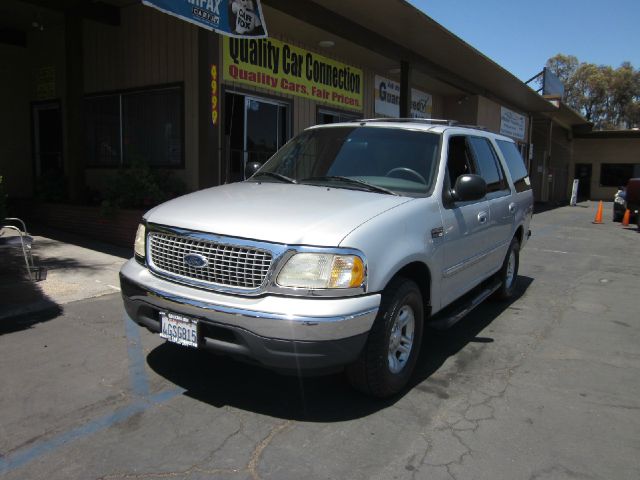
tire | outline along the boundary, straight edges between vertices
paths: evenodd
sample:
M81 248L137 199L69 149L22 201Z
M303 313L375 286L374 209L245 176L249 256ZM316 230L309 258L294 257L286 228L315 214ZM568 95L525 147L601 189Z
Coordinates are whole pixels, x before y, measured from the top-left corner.
M514 296L516 288L519 265L519 258L520 244L517 238L515 236L511 242L501 269L498 274L501 284L500 288L494 293L494 298L500 300L508 300Z
M413 372L419 353L422 340L424 320L424 307L421 293L415 282L402 278L397 278L390 283L383 293L380 309L371 330L366 344L358 360L347 367L346 372L351 385L365 394L381 398L389 397L401 391L407 384Z

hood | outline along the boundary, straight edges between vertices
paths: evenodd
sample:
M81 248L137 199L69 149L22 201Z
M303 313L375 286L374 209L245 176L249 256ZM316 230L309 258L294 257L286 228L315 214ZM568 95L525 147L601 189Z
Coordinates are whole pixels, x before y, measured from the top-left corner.
M294 245L338 246L346 235L376 215L412 200L412 198L345 189L295 184L242 182L207 189L183 196L165 203L149 211L145 216L148 222L228 236Z

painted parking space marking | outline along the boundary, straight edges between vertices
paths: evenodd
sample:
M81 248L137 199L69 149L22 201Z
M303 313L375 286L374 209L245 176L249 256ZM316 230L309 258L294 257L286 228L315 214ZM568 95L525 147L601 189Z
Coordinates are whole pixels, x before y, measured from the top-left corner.
M129 359L129 377L131 385L131 389L134 394L143 397L149 396L149 383L146 371L144 354L142 349L140 332L140 328L126 313L123 317L127 341L127 351Z
M40 441L18 450L8 455L0 457L0 474L5 474L22 467L35 460L73 442L107 429L125 421L134 415L148 410L183 394L185 390L181 388L177 388L150 395L149 380L147 375L145 358L141 343L140 328L125 313L124 318L129 364L129 377L134 400L128 404L112 412L90 421L81 426L63 432L49 439Z

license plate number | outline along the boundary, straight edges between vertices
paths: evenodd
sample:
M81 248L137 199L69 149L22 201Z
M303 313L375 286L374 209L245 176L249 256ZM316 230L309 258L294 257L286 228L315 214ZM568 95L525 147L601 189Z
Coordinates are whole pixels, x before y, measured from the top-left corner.
M161 326L161 330L160 337L164 338L173 343L191 347L198 347L197 321L178 314L167 312L160 312Z

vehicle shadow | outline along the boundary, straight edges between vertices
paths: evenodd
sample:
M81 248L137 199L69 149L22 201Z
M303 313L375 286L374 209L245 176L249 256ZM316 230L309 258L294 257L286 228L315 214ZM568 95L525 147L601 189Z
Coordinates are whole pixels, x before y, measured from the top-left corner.
M487 301L477 307L466 317L449 329L440 331L432 330L427 331L421 348L421 354L414 374L411 388L418 386L421 390L434 393L441 397L447 397L443 382L439 382L435 385L420 385L428 379L445 363L447 359L457 354L470 343L493 343L494 339L487 336L477 336L515 302L524 295L534 279L530 277L519 275L514 297L506 301Z
M38 323L54 319L62 313L62 307L49 297L42 289L40 283L29 279L25 269L24 260L20 255L10 255L2 254L0 258L0 335L7 334L27 329Z
M191 350L165 343L152 350L147 357L148 366L155 372L169 381L186 390L185 395L218 408L228 406L278 418L312 422L336 422L362 418L394 404L410 390L418 385L421 390L432 392L442 398L446 398L439 390L420 385L442 366L445 361L473 342L493 342L490 338L477 335L514 302L523 295L534 279L519 276L516 296L508 302L486 302L475 309L473 313L445 332L428 330L413 380L408 388L397 396L384 400L369 398L352 389L342 374L317 377L298 377L282 375L260 367L202 351Z

